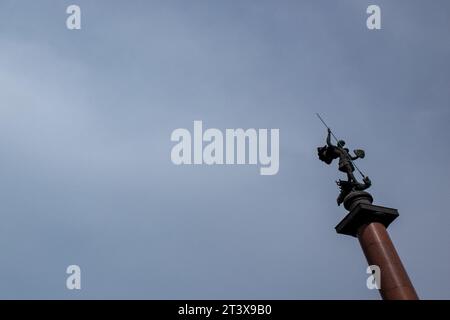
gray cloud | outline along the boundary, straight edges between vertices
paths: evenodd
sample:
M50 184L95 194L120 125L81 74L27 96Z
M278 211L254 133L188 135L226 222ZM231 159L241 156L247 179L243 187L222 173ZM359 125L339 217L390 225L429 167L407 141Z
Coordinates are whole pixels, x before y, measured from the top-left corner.
M378 1L382 9L383 30L371 33L365 27L367 1L142 1L76 1L82 7L83 23L81 32L65 29L65 8L71 1L2 1L0 8L0 178L1 298L259 298L378 299L378 293L366 289L365 260L356 240L336 235L333 228L346 212L335 206L337 170L316 160L315 148L324 143L325 131L313 114L320 111L352 148L364 147L369 155L359 164L375 182L371 190L378 204L399 208L401 216L390 228L392 237L421 298L449 298L450 278L447 271L450 263L448 217L444 204L450 189L448 138L449 92L448 58L450 49L447 1ZM193 120L203 120L205 127L228 128L280 128L280 170L277 176L262 177L255 166L175 167L170 160L170 133L178 127L192 128ZM82 292L69 292L65 287L65 268L72 263L82 267Z

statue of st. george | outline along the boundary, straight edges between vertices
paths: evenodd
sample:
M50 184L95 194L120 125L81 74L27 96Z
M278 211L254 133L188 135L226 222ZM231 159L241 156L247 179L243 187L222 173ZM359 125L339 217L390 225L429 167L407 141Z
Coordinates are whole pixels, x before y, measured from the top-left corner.
M347 195L353 191L361 191L371 187L371 181L368 176L365 176L361 173L363 177L363 183L358 182L353 173L355 170L354 160L365 158L365 154L364 150L358 149L354 150L354 156L350 154L349 148L345 148L345 141L339 139L336 146L331 141L331 131L328 127L328 133L325 146L318 148L318 158L328 164L332 163L334 159L339 159L339 171L346 173L347 177L347 181L341 180L336 181L337 185L339 186L341 191L337 199L338 206L342 203Z

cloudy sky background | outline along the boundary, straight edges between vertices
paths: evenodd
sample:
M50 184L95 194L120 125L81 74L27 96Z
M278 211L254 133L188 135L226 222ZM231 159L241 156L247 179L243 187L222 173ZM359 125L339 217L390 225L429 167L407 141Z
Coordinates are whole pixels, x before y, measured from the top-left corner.
M450 188L449 152L450 54L450 3L446 1L366 1L356 0L334 1L205 1L36 1L0 0L0 298L260 299L379 299L378 292L366 289L366 262L356 239L335 234L334 227L346 213L334 203L338 190L333 181L341 177L334 165L329 167L316 159L316 147L323 144L326 132L313 113L320 112L351 148L364 147L368 156L358 164L373 180L372 193L377 204L397 208L401 216L388 230L421 298L450 298L450 214L447 203ZM257 166L175 166L170 162L171 132L178 127L192 130L193 120L203 120L205 128L280 128L280 172L274 176L260 176ZM66 6L75 3L82 7L82 31L66 30ZM74 263L82 268L82 291L67 291L65 268ZM382 31L370 31L365 27L367 5L378 4L382 10Z

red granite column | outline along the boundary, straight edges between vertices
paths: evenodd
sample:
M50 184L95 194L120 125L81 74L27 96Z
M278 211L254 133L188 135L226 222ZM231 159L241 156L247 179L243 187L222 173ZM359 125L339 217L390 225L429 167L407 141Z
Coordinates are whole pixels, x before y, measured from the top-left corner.
M387 228L399 215L396 209L374 205L372 196L368 193L363 191L354 191L348 195L344 200L344 206L349 212L335 228L338 233L358 238L369 265L375 265L380 268L381 278L381 286L380 290L381 297L385 300L417 300L418 296L387 232Z
M400 259L384 225L378 222L371 222L373 223L363 225L358 229L357 236L369 265L375 265L379 266L381 274L381 283L380 294L384 300L418 300L417 294Z

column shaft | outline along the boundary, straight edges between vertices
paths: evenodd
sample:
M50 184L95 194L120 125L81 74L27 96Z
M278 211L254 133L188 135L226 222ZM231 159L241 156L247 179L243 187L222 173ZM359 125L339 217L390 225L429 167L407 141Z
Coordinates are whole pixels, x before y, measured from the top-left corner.
M419 298L399 257L385 227L382 223L372 222L371 223L362 225L356 233L369 265L376 265L380 267L381 275L381 285L380 294L384 300L414 300Z

